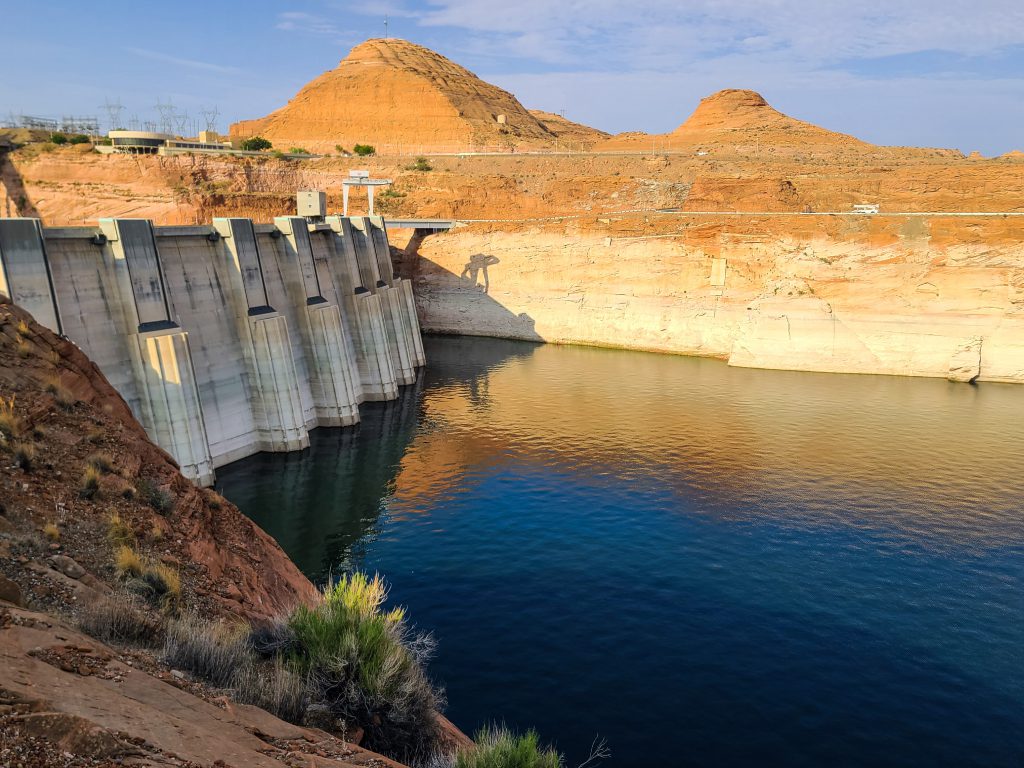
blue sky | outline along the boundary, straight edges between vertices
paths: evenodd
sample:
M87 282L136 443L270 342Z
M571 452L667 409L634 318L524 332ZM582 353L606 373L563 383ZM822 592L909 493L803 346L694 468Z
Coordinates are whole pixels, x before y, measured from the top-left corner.
M109 0L92 8L64 0L49 0L41 11L32 3L0 0L4 42L0 49L5 75L0 81L0 117L9 113L105 115L99 107L109 98L122 101L126 118L155 119L157 101L171 102L197 119L202 106L218 106L222 130L233 120L262 116L287 101L306 81L331 68L364 38L384 36L383 16L389 15L391 35L427 45L513 93L528 107L565 112L565 116L613 132L629 130L668 132L684 120L703 96L727 87L756 89L787 114L878 143L952 147L991 155L1024 148L1024 2L1000 0L845 0L560 0L390 0L378 3L337 0L178 1L159 5Z

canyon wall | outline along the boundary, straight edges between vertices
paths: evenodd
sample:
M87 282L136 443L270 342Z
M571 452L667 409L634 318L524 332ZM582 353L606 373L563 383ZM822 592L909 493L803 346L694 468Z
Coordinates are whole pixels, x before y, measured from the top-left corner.
M328 217L325 223L311 224L299 217L279 217L273 225L255 225L247 219L219 218L210 227L157 227L144 219L102 219L99 227L44 229L37 219L0 219L0 293L32 313L41 324L73 340L99 367L155 441L176 459L186 477L205 485L213 482L215 468L260 451L291 451L309 446L308 430L318 426L343 426L358 422L361 401L396 399L399 386L413 383L424 359L410 283L393 277L389 247L381 219Z
M404 260L412 272L422 326L427 331L621 347L722 358L737 366L816 371L907 375L1024 383L1024 261L1021 254L1024 220L997 216L972 219L969 228L953 217L719 217L675 216L673 233L621 237L610 220L604 231L542 228L512 233L472 226L424 240L417 261ZM970 233L950 241L949 232Z

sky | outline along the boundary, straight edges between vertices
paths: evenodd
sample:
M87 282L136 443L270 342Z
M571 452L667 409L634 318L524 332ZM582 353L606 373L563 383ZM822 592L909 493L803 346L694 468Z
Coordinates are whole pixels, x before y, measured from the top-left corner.
M217 107L220 130L235 120L260 117L286 103L307 81L332 68L360 41L387 33L430 47L516 95L526 107L564 113L566 117L613 133L625 131L667 132L682 123L703 97L726 87L759 90L772 105L794 117L880 144L949 147L995 155L1024 147L1024 3L1019 0L846 0L396 0L352 2L345 0L203 0L146 4L113 0L91 6L67 0L0 0L0 63L0 123L12 114L99 116L106 124L106 101L123 104L122 123L157 119L156 104L171 104L204 127L202 110Z

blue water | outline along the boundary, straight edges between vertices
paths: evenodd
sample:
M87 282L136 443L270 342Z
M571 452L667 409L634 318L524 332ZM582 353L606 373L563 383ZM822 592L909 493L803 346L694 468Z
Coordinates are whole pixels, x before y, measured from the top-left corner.
M606 737L613 756L603 765L1008 766L1024 764L1024 391L1009 385L958 386L944 381L745 370L709 360L468 338L432 338L427 343L429 366L396 403L364 406L360 428L315 431L309 452L253 457L219 471L219 489L276 538L314 580L351 567L384 573L393 586L391 597L440 642L430 674L447 689L449 717L468 732L489 720L536 728L577 766L596 736Z

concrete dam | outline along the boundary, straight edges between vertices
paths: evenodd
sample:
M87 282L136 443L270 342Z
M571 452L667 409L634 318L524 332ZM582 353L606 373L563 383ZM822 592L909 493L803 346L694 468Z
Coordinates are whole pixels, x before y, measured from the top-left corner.
M0 293L79 346L97 365L127 402L152 439L175 458L185 475L200 485L212 485L216 468L261 451L291 451L308 447L310 428L358 423L360 402L396 399L399 387L413 383L425 359L411 283L393 275L389 243L381 217L330 217L314 224L301 217L279 217L271 224L256 224L245 218L219 218L210 226L156 226L144 219L100 219L98 227L44 228L39 219L0 219Z

